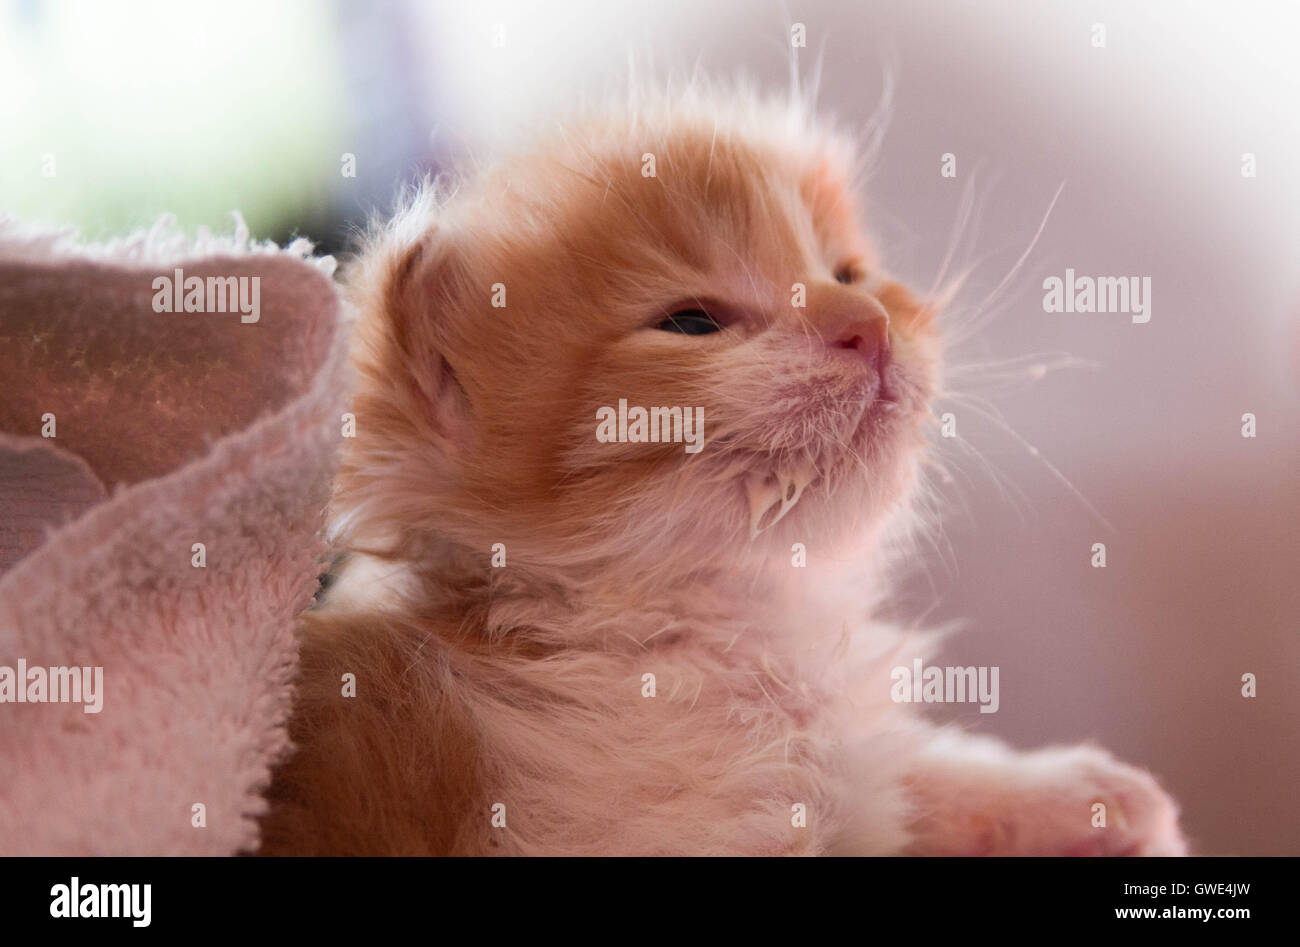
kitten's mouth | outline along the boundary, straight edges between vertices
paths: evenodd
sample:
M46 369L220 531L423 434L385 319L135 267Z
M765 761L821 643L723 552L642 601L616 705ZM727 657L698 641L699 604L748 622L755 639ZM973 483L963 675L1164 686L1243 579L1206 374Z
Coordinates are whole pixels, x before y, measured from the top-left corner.
M889 347L882 347L877 355L873 366L876 380L874 401L879 402L898 403L899 397L895 381L891 381L891 376L897 371L892 351Z
M862 387L857 398L846 410L858 412L858 420L853 429L854 442L861 433L864 427L875 428L900 414L904 409L905 395L904 382L896 377L890 377L892 373L883 372Z
M878 384L873 403L898 404L902 400L896 379L891 379L892 371L892 364L881 365L878 375Z
M857 472L871 477L879 464L882 471L893 462L895 446L904 434L921 394L917 380L892 358L880 365L878 371L856 373L851 382L841 374L823 380L824 388L804 389L801 396L790 397L799 404L782 417L786 427L812 435L805 443L755 458L758 465L744 476L743 487L748 509L750 539L756 538L784 520L807 493L815 493L823 482L834 488L844 476L851 481Z

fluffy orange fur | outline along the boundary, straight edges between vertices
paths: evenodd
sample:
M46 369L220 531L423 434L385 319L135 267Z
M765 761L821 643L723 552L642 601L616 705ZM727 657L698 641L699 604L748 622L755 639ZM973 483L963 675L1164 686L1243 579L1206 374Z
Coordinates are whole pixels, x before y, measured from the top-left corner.
M469 177L449 199L426 187L363 248L348 277L356 308L356 438L346 440L332 511L332 540L352 555L324 604L303 620L301 677L291 735L298 749L275 776L262 851L283 854L656 854L1181 852L1173 804L1146 775L1087 748L1024 753L929 726L890 696L889 669L929 649L929 640L873 621L888 548L915 527L908 505L924 450L941 357L934 308L889 275L864 233L855 187L861 163L852 142L796 104L688 91L582 116L522 153ZM605 443L595 437L597 410L623 399L630 404L704 407L704 449L687 454L680 443ZM680 309L708 311L722 331L690 336L658 328ZM1125 812L1100 833L1089 822L1094 800ZM356 675L356 697L342 696L343 675Z

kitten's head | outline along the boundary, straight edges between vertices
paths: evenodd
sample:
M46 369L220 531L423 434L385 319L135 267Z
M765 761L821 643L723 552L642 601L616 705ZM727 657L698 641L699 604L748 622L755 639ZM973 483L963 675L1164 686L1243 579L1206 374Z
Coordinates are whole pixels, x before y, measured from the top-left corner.
M338 487L341 535L375 542L437 532L484 551L503 542L516 562L675 561L689 568L738 556L788 554L794 541L836 548L867 534L903 502L914 478L938 360L930 309L884 271L865 234L854 188L855 153L845 139L807 119L799 109L741 98L727 101L666 101L584 117L532 150L468 179L442 207L428 189L361 254L351 280L361 314L356 439L349 443Z

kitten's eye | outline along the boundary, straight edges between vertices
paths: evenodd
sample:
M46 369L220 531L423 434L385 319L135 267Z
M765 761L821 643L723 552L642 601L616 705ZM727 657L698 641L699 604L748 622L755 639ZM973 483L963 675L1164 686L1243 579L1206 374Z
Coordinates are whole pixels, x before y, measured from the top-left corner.
M836 281L842 284L851 284L856 282L861 278L861 274L856 265L849 263L842 263L836 269L834 274Z
M673 313L655 327L660 330L688 335L704 335L721 331L722 327L713 317L703 310L699 309L686 309Z

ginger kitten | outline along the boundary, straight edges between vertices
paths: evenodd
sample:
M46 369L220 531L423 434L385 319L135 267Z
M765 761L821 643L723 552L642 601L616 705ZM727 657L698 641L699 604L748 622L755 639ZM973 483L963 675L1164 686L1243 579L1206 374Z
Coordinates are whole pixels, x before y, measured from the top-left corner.
M933 308L888 274L861 228L852 144L797 106L691 93L580 118L524 154L479 172L441 206L428 187L363 249L348 279L357 309L355 439L347 439L332 512L333 540L352 555L320 607L303 618L301 675L291 734L298 749L274 777L262 851L274 854L1175 854L1184 852L1174 805L1149 776L1091 747L1016 752L990 739L934 727L891 697L890 669L921 657L927 641L873 620L888 541L906 533L939 370L940 344ZM681 408L653 415L653 438L634 408ZM1095 802L1108 806L1108 828L1092 826Z

